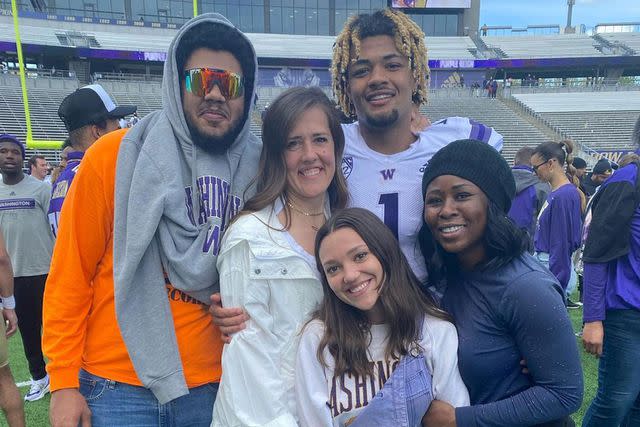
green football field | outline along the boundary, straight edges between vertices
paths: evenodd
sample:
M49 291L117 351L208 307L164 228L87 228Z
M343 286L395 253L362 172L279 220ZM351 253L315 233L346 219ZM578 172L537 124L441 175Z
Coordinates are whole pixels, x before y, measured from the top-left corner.
M577 338L581 353L585 384L585 394L582 407L573 415L576 425L580 426L582 419L587 408L594 396L597 388L597 359L583 351L579 338ZM30 378L24 354L20 337L16 335L9 340L10 364L15 379L17 383L27 382ZM25 409L27 426L32 427L49 426L48 416L49 398L49 394L38 402L25 402ZM568 311L576 331L580 329L582 316L582 309ZM3 416L0 416L0 426L8 426ZM28 391L28 384L20 388L23 395Z

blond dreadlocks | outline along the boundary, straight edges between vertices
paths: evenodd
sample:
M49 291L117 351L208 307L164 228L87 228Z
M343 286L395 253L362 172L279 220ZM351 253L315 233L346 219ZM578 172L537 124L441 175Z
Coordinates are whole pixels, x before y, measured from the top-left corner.
M351 63L356 61L360 54L360 45L363 38L378 35L388 35L394 38L396 49L408 57L413 78L417 84L417 88L412 97L414 103L423 104L427 101L429 71L427 53L427 49L424 42L425 35L418 25L402 12L390 9L385 9L370 15L359 15L350 17L340 34L335 39L331 69L333 90L339 106L346 115L355 117L356 113L347 93L348 68Z

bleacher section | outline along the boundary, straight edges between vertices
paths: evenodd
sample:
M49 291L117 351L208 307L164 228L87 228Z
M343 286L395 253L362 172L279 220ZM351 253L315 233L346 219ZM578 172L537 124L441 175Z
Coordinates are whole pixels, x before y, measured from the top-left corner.
M542 142L550 140L550 138L524 119L498 99L471 96L470 91L466 89L442 89L430 92L428 105L421 108L421 113L426 115L433 122L446 117L455 116L467 117L492 127L504 136L503 154L508 162L512 161L517 150L524 146L534 146ZM269 103L277 96L277 92L273 87L260 93L260 108Z
M49 46L70 46L64 39L70 41L78 47L87 47L115 49L126 50L142 50L156 52L165 52L175 32L170 30L161 30L148 28L130 27L115 27L107 25L68 23L34 19L22 18L20 26L20 35L22 43ZM15 40L12 17L0 16L0 40L5 41ZM87 45L83 44L82 36L88 36ZM96 39L97 45L88 42L92 39ZM70 36L73 40L68 40Z
M622 33L624 32L619 32L615 33L599 33L600 36L612 42L616 42L621 43L627 47L635 51L636 54L640 54L640 33L634 32Z
M22 43L29 44L56 46L67 46L71 43L77 43L80 48L83 43L94 48L130 51L166 52L171 41L175 34L175 30L132 27L115 27L106 25L67 23L62 24L54 21L46 21L30 19L23 19L20 27ZM331 59L334 36L311 36L275 34L247 34L254 46L259 57L272 58L300 58ZM478 48L469 37L430 37L427 41L429 48L429 58L434 59L476 59L470 51ZM12 22L6 17L0 17L0 41L10 41L15 39Z
M640 110L635 111L615 111L544 113L540 113L541 117L545 118L550 124L560 129L574 140L596 151L614 151L635 149L630 142L633 127L640 114Z
M477 59L475 53L486 48L498 50L509 58L589 57L600 57L606 55L596 48L602 48L602 39L598 40L599 36L622 43L640 55L640 33L600 33L597 38L582 34L543 35L527 36L491 36L483 37L479 47L470 37L430 37L426 39L430 59ZM158 60L162 58L177 30L126 26L113 27L109 25L51 21L26 18L22 18L20 26L22 43L28 44L63 47L72 46L125 51L140 51L160 54ZM264 58L330 59L335 36L311 36L276 34L250 34L246 34L253 43L259 57ZM15 38L11 17L0 15L0 41L12 42ZM615 54L606 50L606 54Z
M516 100L528 108L552 126L577 142L593 150L600 151L612 151L632 149L630 139L635 122L640 115L640 92L634 91L626 92L602 92L551 94L521 94L513 95Z
M498 99L491 99L484 97L477 97L469 96L466 90L452 92L449 97L446 91L435 91L432 95L427 106L420 110L433 121L450 116L458 116L467 117L494 128L504 137L503 156L511 163L517 151L524 146L533 146L551 139L533 125L529 123Z
M30 114L34 138L46 140L63 140L67 135L64 125L57 115L57 110L61 99L71 91L62 89L58 91L32 88L29 93ZM0 89L0 132L13 134L22 141L26 141L26 123L21 90L19 86L10 86L2 85ZM40 154L45 156L49 162L59 162L59 150L31 150L27 149L27 158L34 154Z
M66 129L57 114L58 107L62 99L75 89L29 88L28 93L33 135L35 139L52 140L62 140L67 137ZM134 83L100 82L112 96L117 104L138 106L138 115L142 117L150 112L161 108L162 104L159 84ZM20 86L0 86L0 132L13 134L24 140L26 136L25 117Z
M33 138L43 140L63 140L68 136L63 123L58 117L57 112L60 101L77 87L77 81L75 86L64 88L46 88L30 87L28 91ZM137 105L139 117L143 117L150 112L161 108L162 103L160 90L160 85L141 82L100 82L112 96L117 104L130 105ZM23 141L26 140L26 124L21 90L17 83L17 79L3 79L0 83L0 133L9 133L15 135ZM36 153L44 155L48 160L56 163L60 160L58 150L28 150L28 155ZM29 80L31 87L34 82Z
M111 94L117 104L122 105L136 105L138 108L137 112L139 117L143 117L149 113L162 108L162 100L161 85L157 83L131 82L112 82L100 81L101 84L109 94Z
M62 140L67 136L64 125L57 115L57 110L61 100L69 91L58 92L50 90L33 88L29 90L29 103L33 134L37 139L50 140ZM3 133L12 133L24 141L26 136L25 115L20 87L13 87L2 87L0 94L0 129Z
M475 59L475 56L470 52L478 49L474 42L468 37L429 37L425 39L428 47L428 54L430 59Z
M595 150L628 149L631 130L640 112L640 91L618 92L518 94L513 97L559 131ZM503 154L510 162L518 149L525 145L532 146L553 139L500 100L472 96L468 89L442 89L431 92L428 105L422 108L422 112L433 121L450 116L461 116L470 118L495 128L505 139ZM58 103L74 88L43 88L31 87L29 93L33 131L35 139L64 139L66 135L63 125L57 116ZM159 83L137 82L105 82L101 82L119 104L137 105L140 118L161 107L161 87ZM12 80L7 82L0 79L0 132L12 133L24 140L26 135L24 113L19 86ZM263 88L260 92L260 102L257 110L252 117L251 130L260 136L260 111L277 96L280 90L275 88ZM57 151L38 150L52 161L57 162Z
M504 52L509 58L539 58L562 57L598 57L604 55L594 47L595 41L589 36L581 34L565 34L563 35L553 35L521 36L517 37L511 36L489 36L481 38L489 48L498 48Z

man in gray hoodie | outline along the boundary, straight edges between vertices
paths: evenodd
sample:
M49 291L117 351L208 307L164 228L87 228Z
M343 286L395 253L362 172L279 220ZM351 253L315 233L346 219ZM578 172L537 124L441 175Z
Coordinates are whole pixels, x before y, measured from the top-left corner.
M508 215L518 227L527 231L531 239L533 238L537 217L550 191L549 184L541 182L533 171L531 164L531 157L534 149L530 147L522 147L516 154L512 171L516 184L516 195L509 210Z
M222 341L206 309L209 296L217 290L216 260L225 226L251 193L250 181L257 169L261 146L259 139L249 132L249 116L255 89L257 58L249 40L220 14L205 14L191 20L182 27L169 47L162 84L163 109L148 115L131 129L115 131L102 137L87 151L66 201L45 294L44 347L48 359L52 394L50 416L53 427L85 425L159 425L209 425L221 370Z

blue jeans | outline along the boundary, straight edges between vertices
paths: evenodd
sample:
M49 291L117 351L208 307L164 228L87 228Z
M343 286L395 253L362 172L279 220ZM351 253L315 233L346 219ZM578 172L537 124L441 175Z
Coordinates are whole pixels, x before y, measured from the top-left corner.
M620 426L625 427L640 426L640 364L638 360L640 353L640 310L607 310L604 325L604 332L603 353L599 361L598 388L596 396L587 411L583 420L582 427L599 427Z
M572 294L574 293L577 288L578 282L578 274L577 274L575 269L575 265L572 264L572 265L569 282L568 283L566 291L566 296L568 297Z
M79 375L80 383L80 393L85 397L92 414L92 427L126 426L147 427L169 427L196 426L209 427L212 420L213 407L218 389L218 383L212 383L190 389L190 394L179 398L163 405L159 403L150 390L143 387L121 383L106 379L81 370Z
M570 274L570 278L565 291L565 296L569 297L571 293L573 293L577 287L578 277L574 267L572 266ZM545 268L549 269L549 254L544 252L538 252L534 254L536 258Z

